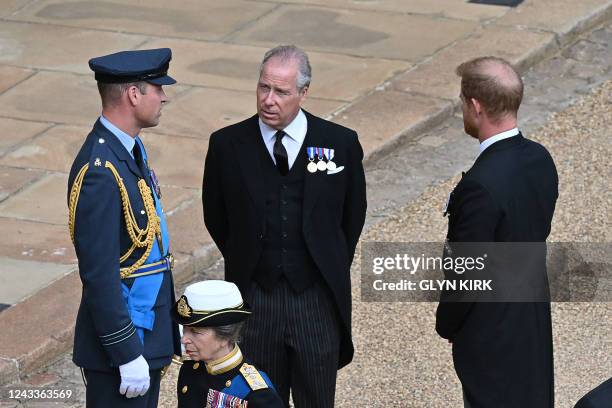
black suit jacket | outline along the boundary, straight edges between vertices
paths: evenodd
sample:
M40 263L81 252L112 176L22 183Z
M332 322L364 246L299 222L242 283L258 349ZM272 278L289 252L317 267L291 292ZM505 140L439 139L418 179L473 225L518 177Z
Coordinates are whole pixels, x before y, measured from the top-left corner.
M606 408L612 406L612 378L610 378L588 393L580 399L574 407L575 408Z
M350 268L358 240L364 224L366 207L365 175L362 164L363 152L354 131L306 113L308 125L307 134L299 154L306 154L306 146L323 147L335 149L334 163L345 168L341 172L329 175L324 172L309 173L304 167L305 176L302 229L304 238L311 255L333 295L343 326L339 362L339 368L351 362L353 354L351 335L351 299ZM225 279L236 283L243 293L248 295L253 274L263 247L263 239L266 233L264 182L262 166L257 143L263 143L258 123L258 115L213 133L210 138L203 180L203 196L204 220L210 234L225 258Z
M454 365L467 397L473 408L487 407L529 407L538 408L553 407L553 378L552 333L549 303L462 303L440 302L437 312L436 331L444 338L452 340ZM558 178L553 160L545 148L519 135L493 143L478 157L473 166L463 177L451 194L448 210L449 214L448 242L544 242L549 234L558 192Z

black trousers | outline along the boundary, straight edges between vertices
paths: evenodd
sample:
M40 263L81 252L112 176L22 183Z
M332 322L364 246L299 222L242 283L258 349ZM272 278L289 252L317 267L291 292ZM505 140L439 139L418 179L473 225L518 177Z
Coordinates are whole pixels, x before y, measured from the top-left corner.
M127 398L119 393L119 389L121 381L120 375L118 369L112 372L105 372L83 369L86 382L86 408L157 408L160 388L161 370L150 370L150 388L144 396L132 398Z
M295 293L283 278L272 291L266 291L254 282L248 299L254 312L247 321L243 331L241 347L246 357L252 360L257 367L268 374L284 404L288 407L290 390L295 408L313 407L318 408L334 407L334 403L340 339L340 329L338 316L330 291L319 282L301 293Z

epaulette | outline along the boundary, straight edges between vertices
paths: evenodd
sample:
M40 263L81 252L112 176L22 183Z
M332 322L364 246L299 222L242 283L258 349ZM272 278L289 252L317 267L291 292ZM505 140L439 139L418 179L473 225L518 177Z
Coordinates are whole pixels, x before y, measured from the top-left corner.
M239 370L245 380L248 384L252 391L256 391L261 389L265 389L269 388L266 382L262 376L259 372L254 366L244 363Z
M76 209L78 202L80 193L85 176L88 171L92 171L101 170L105 168L107 153L107 145L104 138L98 138L93 144L90 154L89 160L79 169L71 187L68 203L69 211L69 226L70 236L73 243L75 242L74 233L75 225Z
M106 140L101 137L94 141L91 151L88 163L89 164L89 168L93 170L97 168L104 168L109 155Z

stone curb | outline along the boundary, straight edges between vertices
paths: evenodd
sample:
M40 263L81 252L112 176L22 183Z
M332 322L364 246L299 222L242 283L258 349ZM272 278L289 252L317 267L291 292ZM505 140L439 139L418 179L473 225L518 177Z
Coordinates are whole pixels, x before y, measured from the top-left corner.
M81 293L81 284L76 269L25 300L0 313L0 385L18 382L29 374L52 362L72 347L75 318ZM537 48L517 62L518 69L523 72L535 64L557 52L580 35L612 17L612 1L606 5L602 6L575 22L573 26L564 32L555 34L549 43ZM365 166L374 162L407 140L415 137L441 123L452 116L459 106L458 100L433 113L423 120L410 126L392 137L381 146L368 153L364 159ZM194 251L176 265L174 273L176 283L185 283L198 271L210 266L220 259L220 254L214 245L208 245ZM191 205L200 205L197 200Z

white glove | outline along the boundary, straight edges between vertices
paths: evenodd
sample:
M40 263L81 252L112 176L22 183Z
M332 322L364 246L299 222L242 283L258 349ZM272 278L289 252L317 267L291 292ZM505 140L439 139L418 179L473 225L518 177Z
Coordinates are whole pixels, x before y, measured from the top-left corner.
M150 385L149 369L149 365L141 354L139 357L125 364L119 366L121 381L119 392L129 398L131 398L144 395L148 390Z

